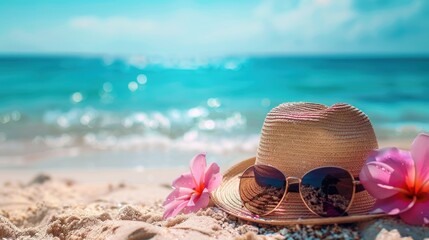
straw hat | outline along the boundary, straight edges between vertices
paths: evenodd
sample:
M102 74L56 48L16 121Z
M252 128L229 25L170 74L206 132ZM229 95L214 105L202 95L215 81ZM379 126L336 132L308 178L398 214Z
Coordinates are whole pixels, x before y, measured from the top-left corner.
M354 177L358 176L368 154L373 150L378 148L376 137L371 124L367 116L356 108L347 104L336 104L330 107L321 104L309 103L284 103L273 109L268 113L263 126L257 156L240 162L225 172L221 185L212 193L212 199L217 206L230 214L245 220L267 224L277 225L300 224L327 224L353 222L368 220L382 215L369 213L375 201L365 190L355 194L347 216L323 218L311 213L302 201L298 193L288 193L280 207L270 214L265 216L256 216L243 207L239 193L239 176L250 166L257 164L270 165L277 168L287 176L301 177L308 171L314 168L325 166L338 166L346 169L351 172Z

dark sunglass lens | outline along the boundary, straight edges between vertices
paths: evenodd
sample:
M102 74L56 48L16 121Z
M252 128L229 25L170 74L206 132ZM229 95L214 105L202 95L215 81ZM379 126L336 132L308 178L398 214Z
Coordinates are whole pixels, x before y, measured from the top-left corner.
M320 216L328 217L344 216L352 199L354 188L353 179L349 172L341 168L329 167L316 169L306 174L302 179L300 191L302 197L307 206L314 212Z
M276 207L280 202L285 192L286 180L283 174L278 170L272 167L264 165L256 165L251 167L244 172L240 179L240 188L239 190L241 199L245 207L254 214L263 215L267 214L276 208Z

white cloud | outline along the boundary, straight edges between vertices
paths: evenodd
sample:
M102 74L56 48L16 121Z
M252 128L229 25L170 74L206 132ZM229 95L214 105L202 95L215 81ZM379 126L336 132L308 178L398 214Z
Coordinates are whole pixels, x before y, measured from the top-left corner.
M226 52L230 46L243 44L253 38L256 38L263 30L261 24L253 20L249 21L247 18L237 18L234 16L221 16L215 13L202 13L191 10L182 10L175 13L166 18L132 18L121 16L102 18L95 16L79 16L71 18L67 24L68 28L76 34L84 39L97 36L99 42L113 40L118 43L125 43L135 45L137 50L145 48L151 48L146 50L154 52L155 49L162 53L169 52L180 54L191 51L199 53L210 53L214 54L219 50L221 55Z
M407 5L395 6L377 11L363 12L355 8L352 0L343 0L339 1L319 0L280 1L266 0L255 6L250 10L243 11L223 9L181 9L156 15L136 17L122 15L103 17L92 15L72 17L65 22L59 22L53 26L30 29L12 29L8 34L4 34L3 45L10 49L30 49L49 52L125 53L193 55L198 54L223 55L257 53L307 53L385 51L385 42L389 41L390 48L396 44L404 44L382 34L393 28L400 22L404 22L416 15L422 7L422 1L415 1ZM401 49L405 51L429 51L427 45L411 45ZM0 46L0 51L6 50Z
M353 0L332 1L326 0L301 0L286 8L282 1L274 1L268 0L262 2L255 10L255 15L265 23L266 34L277 40L279 43L284 42L279 51L304 52L370 52L374 51L383 52L392 50L385 47L388 45L400 44L402 49L398 48L395 50L414 51L413 47L419 48L424 47L427 52L429 48L421 45L415 46L411 44L405 45L397 40L386 34L386 32L392 29L398 28L398 23L411 24L407 21L417 15L423 7L421 1L415 1L406 5L397 5L387 8L381 8L377 11L363 12L355 8ZM411 36L404 36L404 38L411 38Z
M119 34L128 34L143 33L152 31L156 29L157 23L150 20L142 19L132 19L125 17L120 17L99 18L95 16L80 16L69 19L69 25L72 29L90 31L94 31L97 33L112 35Z

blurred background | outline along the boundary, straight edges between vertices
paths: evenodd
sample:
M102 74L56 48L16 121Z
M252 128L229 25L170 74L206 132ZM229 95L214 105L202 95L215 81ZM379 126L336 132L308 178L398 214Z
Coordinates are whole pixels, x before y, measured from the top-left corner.
M15 0L0 2L0 168L124 168L171 167L188 164L191 157L200 152L207 152L209 160L225 165L255 155L261 127L267 113L280 103L292 101L309 101L329 105L339 102L349 103L363 110L370 117L381 145L409 145L418 132L429 130L429 2L424 0L396 0L384 1L362 0L221 1L111 1L85 0L63 1L44 0L36 1Z

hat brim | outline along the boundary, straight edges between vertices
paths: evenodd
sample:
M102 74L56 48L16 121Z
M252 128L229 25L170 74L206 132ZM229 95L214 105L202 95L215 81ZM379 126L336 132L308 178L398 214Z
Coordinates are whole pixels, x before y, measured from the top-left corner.
M212 200L219 208L232 215L244 220L263 224L278 225L292 225L296 224L315 225L347 223L366 221L376 218L386 216L386 214L373 214L367 213L373 204L374 200L366 191L355 194L348 216L322 218L309 211L301 199L298 193L288 193L283 202L273 213L265 216L258 216L253 214L243 207L239 192L239 176L249 167L255 164L255 158L250 158L235 165L224 173L222 184L212 193Z

